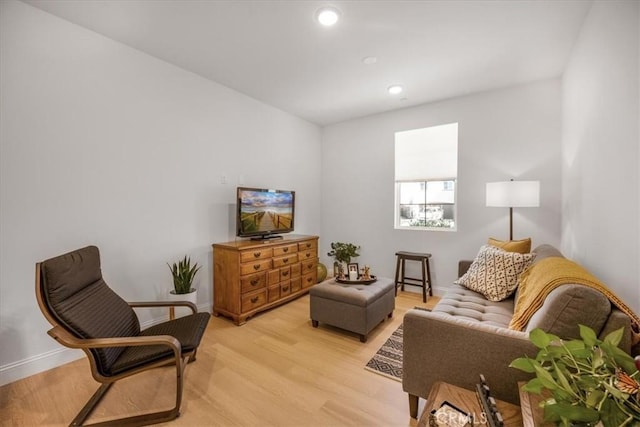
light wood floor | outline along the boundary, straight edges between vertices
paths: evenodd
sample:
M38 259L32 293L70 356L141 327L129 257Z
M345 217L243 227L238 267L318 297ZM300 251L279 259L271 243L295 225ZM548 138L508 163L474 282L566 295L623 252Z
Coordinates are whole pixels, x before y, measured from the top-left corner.
M198 352L198 359L186 368L184 394L180 417L166 426L415 426L417 422L409 417L408 400L401 383L365 370L364 366L402 321L404 313L415 306L433 307L438 299L431 296L427 304L422 303L420 294L399 291L393 318L387 319L370 334L367 343L361 343L357 335L321 324L317 329L311 327L308 295L250 319L247 324L237 328L229 319L212 317ZM67 425L99 385L91 378L88 362L84 359L0 387L0 426L48 426ZM167 367L150 371L116 383L88 421L93 422L116 417L123 413L129 414L171 408L175 394L175 368Z

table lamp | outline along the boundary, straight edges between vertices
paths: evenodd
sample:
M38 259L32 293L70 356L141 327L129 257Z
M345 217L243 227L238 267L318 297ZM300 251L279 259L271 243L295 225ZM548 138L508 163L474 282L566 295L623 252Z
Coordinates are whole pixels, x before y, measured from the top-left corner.
M509 181L497 182L491 182L486 184L486 207L509 207L509 239L513 241L513 207L539 207L539 189L540 185L539 181L514 181L513 179Z

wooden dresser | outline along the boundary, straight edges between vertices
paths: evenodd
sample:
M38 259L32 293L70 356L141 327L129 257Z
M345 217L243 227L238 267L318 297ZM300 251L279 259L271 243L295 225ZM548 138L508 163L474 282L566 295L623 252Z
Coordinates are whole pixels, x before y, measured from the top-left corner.
M217 316L222 315L232 318L237 325L245 324L247 319L257 313L285 303L308 292L310 287L317 283L318 248L318 236L287 235L281 239L261 241L241 240L213 244L213 262L214 266L213 283L213 314Z

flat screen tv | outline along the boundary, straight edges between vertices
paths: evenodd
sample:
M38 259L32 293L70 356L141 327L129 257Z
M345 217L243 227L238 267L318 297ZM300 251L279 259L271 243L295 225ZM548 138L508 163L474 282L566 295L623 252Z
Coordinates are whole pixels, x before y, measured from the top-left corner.
M277 238L279 234L288 233L294 231L295 192L286 190L263 189L257 188L237 187L237 214L236 225L238 237L250 237L254 239L262 239Z

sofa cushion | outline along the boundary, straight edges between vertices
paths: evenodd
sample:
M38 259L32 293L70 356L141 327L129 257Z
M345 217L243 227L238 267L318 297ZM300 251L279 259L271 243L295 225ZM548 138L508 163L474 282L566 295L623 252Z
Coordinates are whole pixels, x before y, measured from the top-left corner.
M480 322L488 325L507 328L511 319L513 313L514 305L513 299L509 298L499 302L493 302L489 301L482 295L459 285L454 285L448 288L445 294L432 310L434 312L445 313L458 318Z
M531 253L531 238L524 239L520 240L512 240L504 241L492 238L488 238L488 244L499 248L509 252L517 252L522 254Z
M518 284L518 278L520 274L535 259L535 254L522 254L515 252L508 252L490 245L485 245L480 250L468 271L454 283L464 286L469 289L480 293L486 297L489 301L500 301L510 296L515 290Z
M576 284L568 284L559 287L550 292L540 309L535 312L527 324L525 331L529 331L538 328L566 339L580 338L578 325L581 324L592 328L596 333L600 332L607 321L612 309L609 299L601 293L591 288Z

